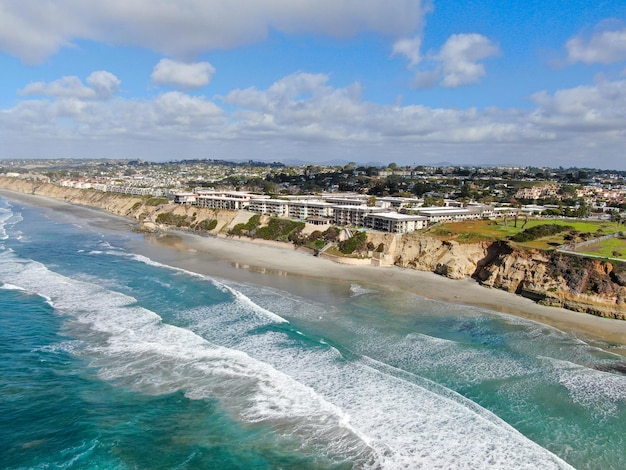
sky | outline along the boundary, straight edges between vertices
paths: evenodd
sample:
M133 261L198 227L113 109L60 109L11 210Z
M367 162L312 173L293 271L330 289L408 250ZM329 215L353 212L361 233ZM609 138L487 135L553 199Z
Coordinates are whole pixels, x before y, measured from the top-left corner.
M626 0L178 0L169 2L150 0L0 0L0 159L37 158L128 158L155 161L190 159L252 160L314 163L353 162L368 164L429 165L434 164L572 167L626 170Z

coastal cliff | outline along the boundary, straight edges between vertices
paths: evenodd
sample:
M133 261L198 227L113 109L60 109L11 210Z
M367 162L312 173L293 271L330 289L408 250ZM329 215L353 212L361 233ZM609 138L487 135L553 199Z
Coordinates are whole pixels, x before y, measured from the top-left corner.
M474 278L484 286L500 289L526 297L544 305L555 306L605 317L626 320L626 264L611 262L555 252L545 252L537 250L520 250L507 241L488 243L463 244L453 241L442 240L417 234L408 234L400 237L393 243L388 236L386 240L389 244L385 254L396 266L434 272L453 279Z
M497 242L490 247L491 254L478 265L473 277L486 286L502 289L530 298L542 304L559 307L600 316L626 320L626 265L622 263L612 263L607 261L554 252L545 253L535 250L517 250L504 242Z
M378 233L368 233L368 241L383 248L372 254L374 263L432 272L454 279L474 278L484 286L500 289L526 297L543 304L606 317L626 320L626 264L538 250L520 250L507 241L462 244L452 240L442 240L418 234L397 235ZM245 223L252 214L244 212L206 209L190 206L159 203L152 198L106 193L93 190L70 188L23 179L0 177L0 188L53 198L70 203L100 208L114 214L133 218L143 231L158 231L179 224L189 229L215 233L224 232L239 223Z
M63 187L49 183L44 183L23 179L4 177L0 177L0 188L6 189L23 193L48 197L74 204L98 208L114 214L131 218L139 222L138 230L150 232L159 230L175 224L168 221L184 221L186 227L197 227L198 230L217 232L236 223L242 218L244 222L250 217L246 214L243 218L237 211L215 210L175 204L165 204L158 198L151 198L98 191L90 189L83 189ZM171 218L159 218L160 214L170 214ZM210 225L203 222L215 221L211 229L207 230Z

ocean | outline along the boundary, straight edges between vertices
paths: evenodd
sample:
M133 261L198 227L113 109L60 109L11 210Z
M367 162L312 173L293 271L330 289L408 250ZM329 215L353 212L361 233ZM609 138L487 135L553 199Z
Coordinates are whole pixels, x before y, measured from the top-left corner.
M244 270L209 255L183 253L152 245L125 227L125 221L96 211L60 205L48 207L0 198L0 469L330 469L537 468L626 469L626 378L623 357L610 351L620 346L591 343L543 324L474 307L436 301L375 286ZM175 259L191 256L201 269L182 269Z

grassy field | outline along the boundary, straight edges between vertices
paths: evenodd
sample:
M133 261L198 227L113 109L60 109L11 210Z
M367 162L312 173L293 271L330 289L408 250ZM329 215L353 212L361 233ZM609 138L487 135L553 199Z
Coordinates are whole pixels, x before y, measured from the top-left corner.
M449 222L435 225L427 229L426 233L437 238L449 240L455 240L461 243L474 243L484 241L494 241L507 239L525 229L544 224L554 224L572 226L580 240L580 236L590 239L626 230L624 226L615 223L568 219L530 219L526 223L523 218L518 219L516 228L514 224L514 220L510 218L505 226L503 219L495 220L474 220L458 222ZM545 237L533 241L517 244L524 247L542 249L553 249L558 246L569 242L564 238L571 235L569 230L556 235Z
M585 246L578 250L581 253L590 254L607 258L614 258L626 260L626 239L622 237L618 237Z

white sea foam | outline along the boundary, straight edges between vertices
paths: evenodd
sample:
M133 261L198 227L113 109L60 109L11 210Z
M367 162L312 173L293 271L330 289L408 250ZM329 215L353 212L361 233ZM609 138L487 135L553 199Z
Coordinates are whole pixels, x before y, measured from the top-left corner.
M285 348L287 341L284 335L273 332L244 338L239 346L253 356L268 362L313 388L328 400L334 403L351 416L354 426L370 438L370 444L378 453L381 466L389 468L415 468L421 465L430 468L437 466L445 468L476 468L489 461L491 468L566 468L567 464L528 440L497 417L451 392L441 394L441 388L435 393L412 381L372 367L371 361L364 358L355 362L345 361L332 349L309 350L299 347Z
M374 364L367 358L347 359L336 349L298 334L288 324L253 334L231 335L230 340L237 349L219 346L190 331L163 323L159 315L136 305L135 299L90 283L77 281L52 272L39 263L19 259L11 253L0 254L0 280L11 279L13 284L47 297L58 312L66 316L69 333L83 341L85 348L102 378L144 393L162 394L182 390L191 399L218 398L227 412L247 425L266 425L288 445L301 452L323 453L349 459L361 468L477 468L568 468L564 462L524 437L494 416L450 392L434 391L416 379ZM220 319L231 328L252 329L268 314L258 315L258 305L234 294L234 302L221 305ZM221 333L214 323L206 322L193 328Z
M571 362L552 358L544 357L545 362L552 365L556 380L567 389L573 401L593 410L597 413L605 415L615 414L626 409L626 376L587 368Z
M48 353L62 353L77 354L77 351L82 348L83 342L78 340L70 340L40 347L35 349L35 351L40 351Z
M8 283L3 283L0 287L2 289L11 290L26 291L24 288Z
M351 296L353 297L371 293L375 292L374 290L365 288L358 284L354 283L352 283L350 288Z
M429 468L474 468L484 466L487 461L490 468L568 468L567 464L527 439L494 415L452 391L430 384L426 388L424 380L369 359L346 360L338 350L319 341L314 348L295 330L268 330L260 334L236 334L230 340L233 346L270 365L310 387L349 415L354 426L369 439L369 445L375 449L378 456L375 465L384 468L416 468L421 466ZM195 325L193 330L202 335L217 335L214 330L221 331L221 324L204 321ZM246 329L236 325L237 315L234 311L231 317L218 319L239 331Z
M0 207L0 240L6 240L10 237L7 232L7 226L13 226L18 223L23 219L20 213L14 213L11 205L7 203L6 207Z
M0 253L0 280L10 275L15 284L29 291L49 297L56 311L66 316L68 333L80 338L85 344L84 353L88 354L102 378L144 393L162 394L182 390L191 399L217 398L231 415L245 423L268 426L273 429L275 436L283 436L284 444L302 452L325 453L351 459L364 465L373 460L373 454L364 437L350 425L348 416L340 409L324 399L313 390L267 364L252 358L247 353L218 346L209 342L190 331L162 323L161 319L156 313L137 306L133 298L84 282L76 281L48 270L39 263L21 260L13 255Z
M245 306L261 314L266 316L272 320L279 323L287 323L287 320L272 312L258 305L242 293L224 284L222 285L240 302Z
M250 309L263 316L277 323L287 323L287 320L273 312L258 305L240 291L214 279L204 275L180 268L164 264L153 260L143 255L131 254L121 251L107 251L106 254L125 257L137 261L141 262L147 265L166 269L178 272L210 282L214 286L231 295L245 307Z

